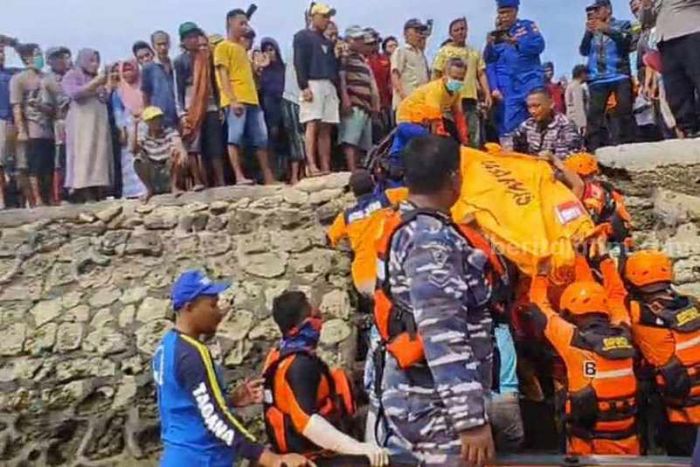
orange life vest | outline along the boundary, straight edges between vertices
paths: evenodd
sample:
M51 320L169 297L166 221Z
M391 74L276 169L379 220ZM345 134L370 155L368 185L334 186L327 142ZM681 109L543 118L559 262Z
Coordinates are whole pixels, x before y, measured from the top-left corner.
M471 246L480 250L487 256L490 267L486 277L492 287L492 302L497 302L494 298L500 295L501 284L504 290L509 282L507 268L485 238L475 230L465 225L457 225L449 217L433 210L416 209L402 215L396 208L386 214L382 231L377 244L377 252L379 264L377 270L378 274L377 285L374 296L375 300L374 316L381 340L386 349L396 360L400 369L407 369L424 361L425 355L422 341L417 332L417 328L413 314L392 300L389 277L389 260L391 244L395 234L420 215L430 216L458 231Z
M639 443L636 431L636 402L637 382L634 372L634 349L631 342L623 333L605 334L584 333L577 331L568 349L557 349L566 364L568 391L565 410L569 437L569 452L573 454L639 454Z
M305 414L299 409L292 390L286 380L286 373L300 353L315 360L323 373L317 393L316 413L342 431L347 431L348 418L355 415L356 407L351 383L346 373L341 369L332 370L313 352L303 349L283 354L276 348L271 350L266 359L263 372L264 384L264 398L263 403L266 432L275 451L280 454L291 453L303 454L308 457L314 457L323 454L323 450L304 437L302 433L311 414Z
M632 322L633 336L645 359L654 368L657 384L664 399L669 420L673 423L683 423L700 424L700 311L687 297L679 296L665 306L661 305L656 306L630 299L629 306Z

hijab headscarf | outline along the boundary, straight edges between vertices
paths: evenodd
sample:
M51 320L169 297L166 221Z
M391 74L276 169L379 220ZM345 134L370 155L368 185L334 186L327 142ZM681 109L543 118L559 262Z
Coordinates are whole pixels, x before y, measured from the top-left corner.
M85 86L97 75L86 71L92 58L96 56L99 58L99 52L93 49L84 48L80 50L76 58L75 66L67 73L62 81L62 85L67 95L72 99L79 99L87 97L84 91ZM96 94L100 94L99 89Z
M140 115L144 109L143 95L141 89L141 77L138 63L135 59L124 61L119 63L119 71L120 81L117 90L119 96L126 109L134 116ZM128 83L124 77L124 71L126 66L129 66L133 69L136 76L134 83Z
M100 57L99 52L93 49L86 48L80 50L77 56L76 61L77 68L84 74L91 79L96 76L99 71L95 73L91 73L87 71L87 67L89 66L91 61L95 56L99 59Z
M260 79L260 86L263 94L277 97L281 97L284 93L285 81L285 66L278 43L274 39L266 37L262 39L260 48L264 50L268 46L272 46L276 52L276 61L272 62L266 67L262 71Z

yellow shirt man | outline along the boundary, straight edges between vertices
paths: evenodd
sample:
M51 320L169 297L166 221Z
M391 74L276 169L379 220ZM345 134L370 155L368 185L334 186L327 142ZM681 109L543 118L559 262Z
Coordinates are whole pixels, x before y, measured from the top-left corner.
M259 101L254 79L252 67L246 50L239 44L226 40L217 45L214 54L214 63L216 67L223 67L227 70L233 94L239 103L258 106ZM220 92L221 108L226 108L230 106L231 102L224 92ZM217 75L217 82L219 89L223 88L218 72Z
M477 51L468 46L462 47L456 46L452 44L448 44L441 48L436 55L432 68L433 72L438 72L442 73L448 60L452 58L458 58L464 61L467 66L467 72L464 80L465 85L462 91L462 99L477 99L478 96L477 85L478 76L485 71L486 66L481 54Z
M418 88L403 101L398 106L396 118L398 123L417 123L421 124L425 122L415 120L414 115L430 115L439 118L449 112L461 101L462 97L461 93L450 94L445 86L445 83L441 78L430 82Z

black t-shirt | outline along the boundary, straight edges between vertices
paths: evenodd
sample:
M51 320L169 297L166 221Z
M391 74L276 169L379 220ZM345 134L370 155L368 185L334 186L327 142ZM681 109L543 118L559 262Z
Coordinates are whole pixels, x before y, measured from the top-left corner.
M294 63L299 87L303 90L308 88L308 80L329 80L335 82L338 80L338 62L335 55L334 44L321 33L313 30L306 29L298 32L294 37L293 45L294 51Z

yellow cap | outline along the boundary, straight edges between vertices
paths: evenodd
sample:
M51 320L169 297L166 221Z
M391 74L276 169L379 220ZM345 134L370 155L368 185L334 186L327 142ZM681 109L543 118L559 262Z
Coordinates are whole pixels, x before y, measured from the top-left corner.
M150 121L158 117L160 117L164 115L162 110L158 107L154 106L150 106L145 108L142 114L142 119L146 122Z
M312 8L310 12L311 16L316 15L326 15L331 17L336 15L336 10L325 4L319 3L315 3Z

